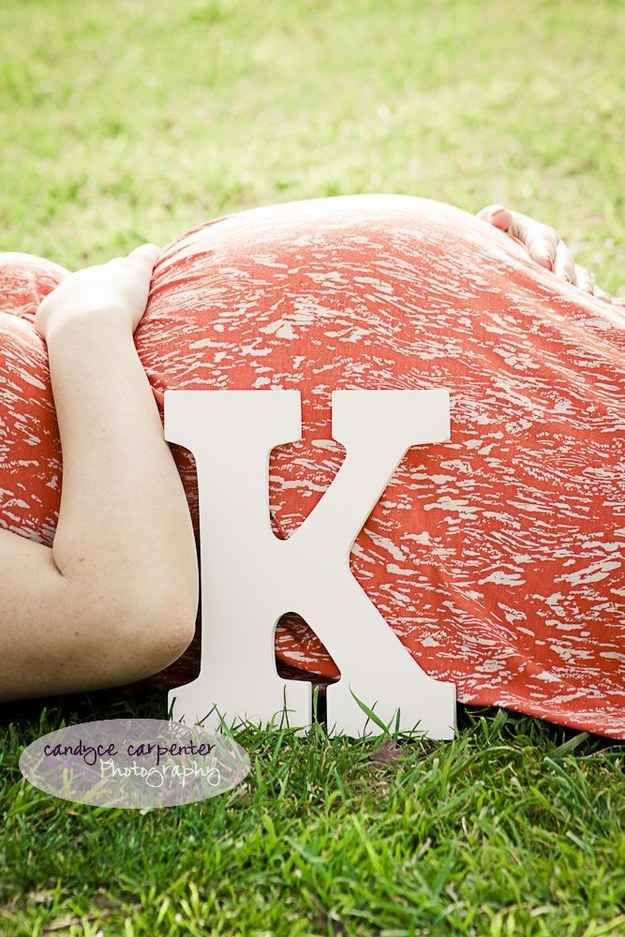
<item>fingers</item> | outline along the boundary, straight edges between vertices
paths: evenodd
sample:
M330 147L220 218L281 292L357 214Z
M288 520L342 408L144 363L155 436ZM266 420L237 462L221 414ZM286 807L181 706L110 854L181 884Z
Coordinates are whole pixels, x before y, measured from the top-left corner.
M534 261L547 268L552 270L556 259L557 246L560 239L558 234L554 229L518 212L513 212L498 204L494 204L483 209L477 214L479 218L493 225L519 241L525 246L530 256Z
M576 270L576 265L570 250L564 242L559 241L557 245L553 272L559 277L574 285L577 285Z
M506 233L512 222L512 212L500 205L496 204L487 207L478 212L477 217L493 225Z
M523 235L520 239L524 241L525 245L532 260L549 270L554 270L558 255L558 251L562 243L557 231L528 217L527 222L520 222L520 229Z
M134 248L127 256L117 256L108 261L108 266L125 267L130 263L135 268L145 273L151 272L157 259L161 253L161 249L156 244L146 243Z
M576 276L576 285L581 289L597 298L610 302L614 302L613 298L606 292L597 285L595 275L582 266L575 264Z
M585 268L575 263L576 284L580 289L594 296L596 285L594 274L593 274Z
M611 303L615 301L610 295L597 285L595 276L592 272L575 262L571 253L567 246L561 240L558 245L556 261L554 268L554 273L561 278L574 285L585 292L595 297Z
M554 270L560 241L559 235L554 229L520 213L511 212L512 220L508 233L515 237L523 243L532 259L547 269Z
M576 264L572 253L555 229L539 222L519 212L513 212L498 204L493 204L478 212L477 217L498 228L521 243L534 261L553 271L555 275L595 297L625 308L625 297L614 298L597 286L594 275L581 265Z
M160 246L150 243L146 243L137 247L129 253L127 259L136 262L140 263L151 269L154 265L161 252Z

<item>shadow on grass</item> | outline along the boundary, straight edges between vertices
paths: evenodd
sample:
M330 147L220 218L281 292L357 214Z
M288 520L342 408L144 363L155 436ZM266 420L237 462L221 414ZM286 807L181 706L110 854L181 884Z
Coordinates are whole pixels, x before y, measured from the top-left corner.
M36 737L61 726L104 719L135 718L167 719L167 691L161 688L151 688L140 694L129 694L126 688L122 688L0 703L0 731L13 727L23 737ZM504 739L531 742L541 745L555 746L556 751L588 755L608 748L621 750L625 749L625 742L553 724L540 719L496 707L480 707L457 704L457 738L470 734L479 734L485 743ZM325 686L317 684L316 705L316 722L324 728L326 720L326 703ZM401 731L397 736L397 741L410 743L410 738L402 738ZM372 736L369 741L376 744L376 738ZM251 731L249 726L242 731Z

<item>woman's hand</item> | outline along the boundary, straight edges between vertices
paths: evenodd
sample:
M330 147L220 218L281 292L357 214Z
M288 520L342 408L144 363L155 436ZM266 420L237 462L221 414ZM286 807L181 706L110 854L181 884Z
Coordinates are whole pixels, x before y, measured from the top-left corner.
M144 244L132 251L128 256L116 258L105 264L89 267L66 276L57 287L42 300L34 319L34 326L41 336L47 341L53 331L72 320L90 317L111 318L133 333L142 317L146 307L153 266L161 249L154 244Z
M513 212L500 205L491 205L478 212L478 217L500 229L519 242L526 248L531 258L541 265L552 271L555 275L590 294L607 301L622 304L625 300L614 298L597 286L594 275L585 268L576 263L570 250L555 229L539 222L519 212Z

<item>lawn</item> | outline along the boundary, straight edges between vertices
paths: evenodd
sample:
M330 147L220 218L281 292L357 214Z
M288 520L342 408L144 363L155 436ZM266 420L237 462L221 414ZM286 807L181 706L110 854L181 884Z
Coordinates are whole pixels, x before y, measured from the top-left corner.
M0 250L28 250L73 268L117 255L145 239L164 244L208 217L272 201L367 191L406 192L448 201L472 211L498 200L556 225L606 289L616 292L625 279L625 1L487 2L392 0L203 0L80 0L2 0L0 42ZM165 700L158 694L136 701L107 693L0 706L0 933L10 935L220 935L248 937L299 935L544 935L550 937L625 935L625 747L500 711L461 711L458 738L452 743L401 741L377 753L379 742L296 738L292 733L245 730L238 737L252 758L252 773L243 787L201 804L145 813L82 806L47 797L21 780L17 764L23 745L65 723L123 715L164 716Z

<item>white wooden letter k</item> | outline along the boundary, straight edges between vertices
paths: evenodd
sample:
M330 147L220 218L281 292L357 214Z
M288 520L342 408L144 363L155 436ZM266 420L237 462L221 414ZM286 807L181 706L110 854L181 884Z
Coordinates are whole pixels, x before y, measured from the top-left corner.
M301 408L299 391L198 391L170 390L165 392L165 439L189 449L195 458L199 490L202 609L201 674L190 683L169 692L169 707L174 719L219 730L220 723L248 720L265 726L288 713L289 724L306 732L312 721L312 684L280 678L275 665L274 639L277 622L286 611L299 613L320 638L341 671L341 680L327 689L328 732L353 736L382 731L357 703L357 696L385 723L441 740L453 737L455 722L455 686L429 678L408 653L351 573L348 560L354 541L407 449L414 445L446 441L450 433L448 390L335 391L332 396L332 436L346 447L347 455L336 477L304 523L286 540L277 539L271 529L268 496L269 455L273 447L300 439Z

